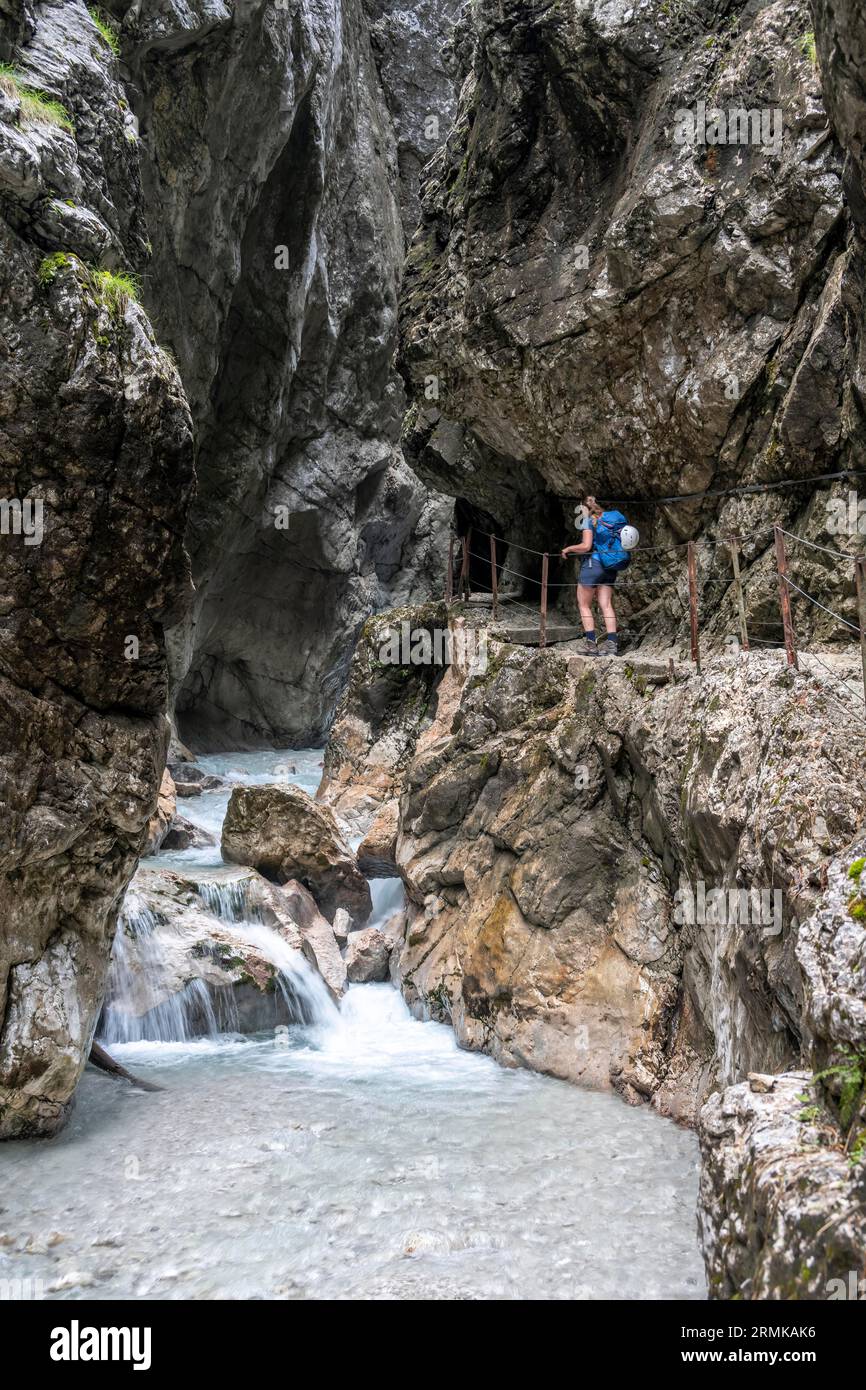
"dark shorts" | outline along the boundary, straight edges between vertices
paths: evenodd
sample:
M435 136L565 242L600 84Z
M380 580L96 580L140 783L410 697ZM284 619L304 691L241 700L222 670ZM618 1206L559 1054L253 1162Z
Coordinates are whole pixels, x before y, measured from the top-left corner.
M578 584L588 587L595 587L601 585L615 586L618 570L605 567L597 555L590 555L582 561L579 572Z

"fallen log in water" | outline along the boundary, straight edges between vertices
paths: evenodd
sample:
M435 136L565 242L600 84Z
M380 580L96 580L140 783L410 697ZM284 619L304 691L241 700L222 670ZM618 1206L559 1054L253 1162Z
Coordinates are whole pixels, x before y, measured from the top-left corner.
M155 1083L138 1078L127 1070L110 1056L101 1045L94 1041L91 1046L89 1061L102 1070L109 1074L125 1080L146 1091L156 1092L166 1089Z

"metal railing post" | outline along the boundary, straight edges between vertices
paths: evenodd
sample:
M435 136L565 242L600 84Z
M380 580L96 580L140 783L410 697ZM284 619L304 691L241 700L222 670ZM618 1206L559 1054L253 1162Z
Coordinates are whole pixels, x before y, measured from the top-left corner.
M774 525L776 559L779 587L779 595L787 662L789 667L799 670L791 606L790 590L787 582L788 574L784 537L780 526Z
M542 560L541 599L539 646L539 648L546 647L547 612L548 592L548 576L549 558L548 554L544 552Z
M688 560L688 577L690 621L691 656L699 673L701 668L700 661L698 615L697 570L697 564L695 542L690 540L688 544L687 556Z
M739 560L739 552L737 539L732 537L729 543L733 568L734 584L739 619L741 647L744 651L749 651L749 641L743 591Z

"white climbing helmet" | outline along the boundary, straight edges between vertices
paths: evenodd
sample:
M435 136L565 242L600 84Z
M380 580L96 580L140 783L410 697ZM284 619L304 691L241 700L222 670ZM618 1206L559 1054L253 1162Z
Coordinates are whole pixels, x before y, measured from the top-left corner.
M628 551L634 550L638 545L640 538L638 529L632 525L628 524L622 528L620 535L620 541L624 549Z

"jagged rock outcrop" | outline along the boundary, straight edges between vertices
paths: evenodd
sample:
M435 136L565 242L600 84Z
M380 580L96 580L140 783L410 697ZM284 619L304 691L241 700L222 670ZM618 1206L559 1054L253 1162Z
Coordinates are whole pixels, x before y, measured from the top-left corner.
M197 426L199 487L188 534L198 597L190 619L171 636L180 733L196 748L314 743L327 726L343 684L353 638L367 613L395 598L423 596L429 589L428 562L440 576L443 510L404 465L398 445L403 396L392 366L404 241L398 198L401 175L395 137L360 0L278 7L268 0L237 6L206 0L191 5L162 0L158 4L114 3L143 160L153 251L146 291L162 336L176 354ZM425 50L437 54L448 14L428 5L425 22L414 27L414 53L376 54L392 77L405 152L425 101L445 124L452 96L442 80L412 94L410 66ZM403 158L406 197L415 198L416 166ZM376 31L383 43L390 21L379 12ZM408 10L393 23L412 24Z
M805 0L723 1L708 5L483 0L465 11L455 46L463 79L456 122L423 187L423 219L410 253L402 303L402 367L412 397L403 444L420 477L491 515L507 538L554 554L573 537L572 500L589 492L608 499L642 499L696 493L696 502L648 509L630 502L625 509L655 546L698 538L703 628L719 640L735 630L729 555L710 543L733 532L743 537L747 609L755 633L779 638L772 586L765 582L774 519L814 540L852 551L863 536L838 531L830 484L701 502L701 492L864 466L858 329L863 277L842 195L842 154L828 127ZM622 599L622 616L650 641L684 632L681 571L645 551ZM697 115L700 102L708 109L753 111L766 122L766 145L754 125L720 143L685 143L678 113ZM800 585L852 619L851 570L798 550ZM794 596L801 631L841 638L839 626ZM853 21L839 40L850 60L838 80L856 88L859 50ZM509 566L537 578L539 558L522 554ZM862 127L862 110L852 98L848 125ZM840 481L832 495L847 501L848 484Z
M300 787L283 785L235 786L231 796L222 829L221 849L225 860L254 867L266 877L278 883L299 879L310 891L329 921L340 907L348 911L358 927L365 923L371 912L370 890L330 808L313 800Z
M861 977L866 930L862 828L866 814L861 743L849 733L852 705L839 701L840 664L831 680L820 666L791 673L778 655L716 656L702 670L638 656L632 661L587 658L567 648L533 650L491 640L484 671L405 664L391 723L363 706L363 680L376 680L375 655L387 613L361 642L326 764L340 767L347 752L371 802L400 800L396 861L410 897L403 936L391 950L390 972L416 1014L450 1022L463 1046L487 1050L504 1064L526 1066L642 1101L699 1128L704 1156L700 1221L712 1297L826 1297L866 1253L861 1190L866 1137L866 984Z
M866 1165L866 985L861 977L866 928L862 888L864 844L859 840L827 867L825 891L814 914L799 929L795 952L803 981L801 1008L804 1058L811 1072L784 1074L759 1087L737 1084L710 1100L700 1116L703 1163L699 1217L711 1297L855 1299L863 1297L862 1273L866 1259ZM816 44L826 104L835 133L847 154L844 185L853 224L840 288L846 315L845 375L839 400L850 459L862 467L865 458L863 419L864 347L862 287L866 279L863 120L866 109L866 16L851 0L813 0ZM864 531L857 492L852 489L849 530Z
M588 1084L615 1087L630 1100L649 1099L661 1110L692 1121L713 1080L731 1083L750 1071L777 1071L798 1060L805 1029L803 970L794 953L800 924L814 911L834 848L850 839L866 813L859 754L831 688L813 674L790 675L776 656L716 657L700 677L679 665L676 684L665 683L667 669L591 660L556 649L540 651L491 642L487 671L475 676L450 667L436 685L427 715L382 775L393 741L359 729L360 673L370 671L372 651L359 649L345 714L357 750L366 747L384 800L402 783L396 859L412 903L398 969L406 997L419 1012L450 1019L464 1045L486 1049L508 1064L525 1065ZM409 688L426 689L430 671L403 667L403 710L411 708ZM334 726L338 745L347 737L342 715Z
M732 1086L710 1099L700 1115L700 1133L703 1158L699 1222L712 1297L730 1297L735 1291L751 1299L862 1297L859 1283L866 1256L866 981L861 977L866 939L866 904L862 891L866 844L861 838L828 865L816 910L798 929L795 952L802 979L801 1004L802 1054L810 1069Z
M853 1165L829 1116L809 1103L809 1073L797 1072L736 1084L711 1098L701 1116L702 1171L699 1222L711 1297L784 1300L861 1298L866 1239L866 1165Z
M177 803L175 785L167 768L163 773L158 794L156 811L149 821L146 840L142 853L144 855L153 855L163 846L175 819Z
M400 203L406 242L410 243L420 217L420 185L423 169L448 135L455 99L455 77L451 49L451 32L464 0L414 0L408 7L399 0L363 0L369 23L371 44L396 139Z
M399 826L399 805L395 799L386 802L378 813L357 850L357 860L359 868L368 878L399 877L399 871L396 861L396 849Z
M191 419L179 377L138 303L108 271L142 267L147 239L138 160L116 62L82 3L31 5L6 1L0 13L1 56L13 70L0 76L0 497L4 498L0 552L0 1051L0 1137L51 1133L62 1123L88 1052L101 998L118 903L133 870L156 802L168 739L165 626L179 622L191 595L189 564L181 539L193 478Z
M418 735L435 708L437 687L445 669L442 664L423 664L410 669L399 661L390 661L392 640L395 633L411 648L413 634L425 633L431 638L449 627L445 604L431 604L394 610L367 620L356 646L348 679L326 747L322 779L317 795L364 836L384 802L398 791L402 776L415 748Z

